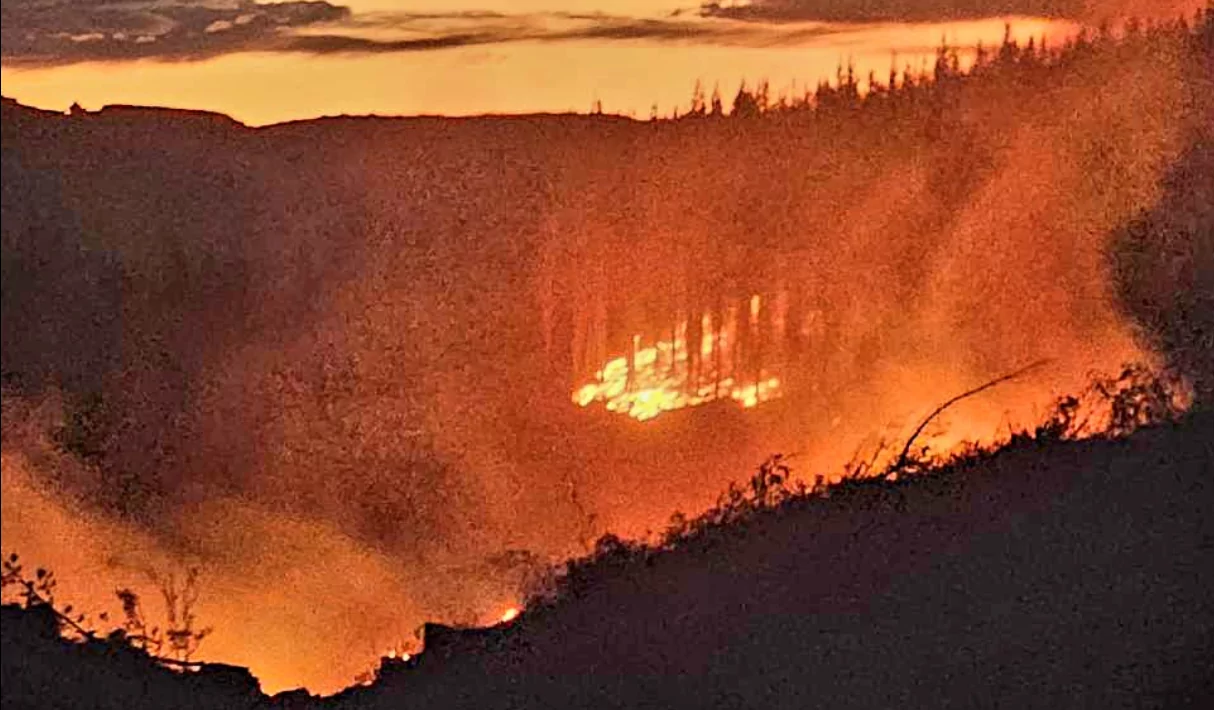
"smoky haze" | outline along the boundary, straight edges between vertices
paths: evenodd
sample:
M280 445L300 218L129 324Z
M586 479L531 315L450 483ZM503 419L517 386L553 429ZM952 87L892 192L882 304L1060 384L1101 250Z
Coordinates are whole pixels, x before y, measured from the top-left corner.
M488 621L519 600L523 549L547 559L578 553L597 533L660 530L672 512L697 513L773 451L794 452L801 473L836 466L883 434L894 436L950 395L1041 358L1048 368L953 411L938 447L1034 421L1057 395L1082 389L1089 372L1149 358L1113 297L1106 257L1115 230L1159 201L1163 177L1208 121L1201 76L1172 38L1077 54L1064 69L994 72L951 93L947 107L922 97L902 109L840 107L820 120L769 118L642 123L608 117L325 120L251 130L212 115L122 108L72 119L4 106L3 545L56 570L66 598L84 608L109 609L114 586L145 584L150 572L189 563L203 568L202 618L216 629L202 655L250 666L270 690L301 683L326 692L342 687L426 619ZM644 423L571 403L571 392L588 374L578 325L606 313L610 345L634 334L655 338L671 319L725 299L788 292L819 319L778 400L747 411L725 402L674 412Z

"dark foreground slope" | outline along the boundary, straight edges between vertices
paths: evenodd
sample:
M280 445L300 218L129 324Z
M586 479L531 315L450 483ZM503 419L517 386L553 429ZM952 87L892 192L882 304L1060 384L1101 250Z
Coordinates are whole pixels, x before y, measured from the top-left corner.
M597 566L575 595L532 613L482 643L486 648L434 663L423 654L414 668L383 676L376 687L350 692L333 705L345 707L1016 707L1203 707L1214 698L1214 557L1214 418L1207 412L1176 426L1141 431L1127 439L1060 443L1019 442L992 456L975 458L923 479L836 488L828 498L794 501L704 545L690 540L680 549Z
M1214 698L1214 565L1214 416L1204 412L1173 425L1142 430L1123 440L1019 441L994 454L976 456L921 478L837 485L824 497L798 498L739 523L711 529L662 551L617 547L577 570L561 598L531 609L511 625L482 631L430 633L430 648L407 663L385 661L376 682L325 700L292 699L308 706L332 708L543 707L1102 707L1203 707ZM208 679L181 676L79 646L51 643L10 607L3 620L3 707L170 707L190 701L207 708L267 705L233 669L217 668Z

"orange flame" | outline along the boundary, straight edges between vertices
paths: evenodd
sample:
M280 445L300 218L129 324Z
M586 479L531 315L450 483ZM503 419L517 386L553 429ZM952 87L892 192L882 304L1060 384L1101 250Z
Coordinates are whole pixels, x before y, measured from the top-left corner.
M686 319L676 325L670 338L658 340L646 347L642 347L642 335L633 335L632 357L618 356L609 360L595 373L594 380L573 391L572 400L579 406L586 407L595 402L603 402L608 411L625 414L639 421L647 421L663 413L728 397L747 409L781 396L781 379L760 366L749 378L738 373L742 368L734 352L739 330L737 307L731 307L715 324L710 313L702 314L698 360L702 365L700 374L692 380L692 360L688 342L688 324ZM755 295L750 298L747 324L752 332L758 328L762 297Z

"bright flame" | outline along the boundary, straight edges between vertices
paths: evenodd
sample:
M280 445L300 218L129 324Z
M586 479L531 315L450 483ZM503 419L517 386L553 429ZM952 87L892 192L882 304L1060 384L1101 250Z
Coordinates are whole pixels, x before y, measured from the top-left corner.
M632 357L620 356L609 360L595 374L595 380L574 390L572 400L584 408L597 401L602 401L608 411L625 414L640 421L649 420L664 412L699 405L718 399L730 398L747 409L781 396L781 379L755 363L757 358L738 355L737 347L743 328L754 339L761 331L762 297L755 295L749 299L746 321L739 323L738 307L734 305L725 310L716 324L711 313L702 314L700 325L699 353L693 364L688 342L688 321L684 320L676 325L670 338L658 340L651 345L642 348L642 335L632 337Z
M500 618L500 623L507 623L513 620L519 616L520 610L515 607L511 607L502 614Z

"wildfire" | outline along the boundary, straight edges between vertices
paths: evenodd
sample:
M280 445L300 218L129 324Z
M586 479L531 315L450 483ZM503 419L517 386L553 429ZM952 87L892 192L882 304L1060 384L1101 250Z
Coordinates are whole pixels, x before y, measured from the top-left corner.
M594 381L577 388L572 397L577 406L586 407L595 402L603 402L608 411L625 414L640 421L646 421L666 412L728 398L748 408L781 396L781 379L756 363L760 358L739 350L743 332L749 334L749 347L754 348L760 328L761 296L750 297L748 318L741 320L735 305L716 317L707 312L700 317L696 351L691 350L688 320L677 323L669 337L645 346L641 335L633 335L631 354L610 359L594 374Z
M507 623L513 620L519 616L520 610L516 607L510 607L500 616L500 623Z

